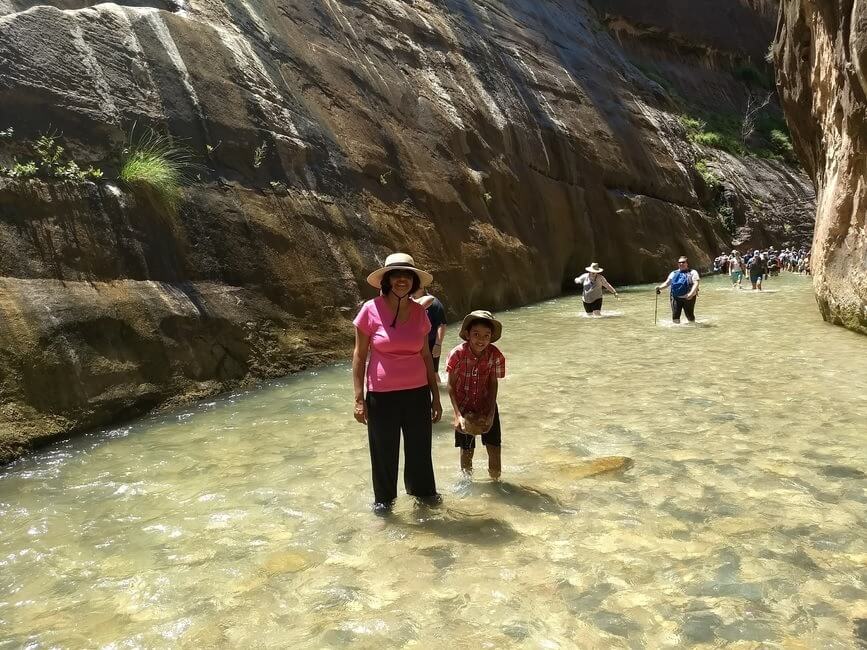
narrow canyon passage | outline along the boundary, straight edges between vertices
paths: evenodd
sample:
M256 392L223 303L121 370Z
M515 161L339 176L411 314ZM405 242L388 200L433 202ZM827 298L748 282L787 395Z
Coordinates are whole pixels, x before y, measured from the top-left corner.
M809 278L786 273L770 280L765 293L732 292L723 277L703 280L696 326L670 326L663 295L659 302L660 323L653 325L654 296L651 286L625 288L621 302L606 297L607 319L584 319L578 297L566 297L501 314L505 332L499 346L509 360L499 399L503 425L503 480L494 484L485 477L483 450L473 480L461 478L447 414L434 431L434 459L443 507L428 510L402 494L391 518L372 516L366 430L352 421L352 391L349 364L321 369L189 408L61 443L0 471L0 647L162 647L404 647L433 640L448 646L659 648L743 641L809 647L851 647L866 617L865 556L867 376L861 336L821 321ZM447 348L458 341L454 325L446 338ZM632 462L601 464L608 457L630 458Z

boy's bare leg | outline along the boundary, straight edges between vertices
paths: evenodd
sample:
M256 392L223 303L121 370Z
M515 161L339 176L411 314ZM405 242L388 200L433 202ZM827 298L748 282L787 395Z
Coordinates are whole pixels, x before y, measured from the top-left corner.
M461 470L467 473L471 473L473 468L472 465L472 461L474 453L474 449L461 449L460 462Z
M486 449L488 454L488 467L489 475L492 479L496 479L500 478L501 472L501 447L492 445L486 445Z

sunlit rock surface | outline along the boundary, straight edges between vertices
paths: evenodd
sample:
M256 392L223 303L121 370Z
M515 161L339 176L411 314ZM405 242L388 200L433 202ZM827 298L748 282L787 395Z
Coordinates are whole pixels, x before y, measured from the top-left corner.
M809 173L813 176L818 190L816 226L812 260L817 298L824 319L867 334L867 170L864 147L867 142L867 4L853 0L822 0L806 3L789 0L783 3L776 44L779 86L796 148Z
M647 45L639 3L465 2L205 0L104 3L70 0L39 4L22 0L0 0L0 131L13 126L14 135L0 140L0 166L32 155L27 144L46 131L61 134L67 155L114 178L130 129L153 126L185 139L202 166L177 215L165 214L144 197L110 184L82 185L1 180L0 316L16 327L0 329L0 439L18 441L0 456L16 455L28 441L90 427L148 409L174 396L194 396L348 355L351 315L370 290L362 278L391 250L406 250L432 272L452 318L477 307L500 309L557 295L589 261L601 261L611 282L658 280L680 253L702 268L731 241L706 199L707 189L695 170L696 149L688 143L672 101L635 63L656 58L675 78L674 85L705 105L742 102L732 66L759 57L771 34L766 9L731 0L710 35L699 18L660 26L656 46ZM778 173L766 194L811 200L796 169L788 182ZM758 216L747 199L737 227L747 228ZM673 4L658 16L679 16L684 8ZM733 35L749 31L746 47Z

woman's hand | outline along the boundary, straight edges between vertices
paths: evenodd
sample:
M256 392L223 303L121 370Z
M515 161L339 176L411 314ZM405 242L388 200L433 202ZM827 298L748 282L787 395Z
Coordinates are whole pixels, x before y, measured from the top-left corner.
M441 356L441 352L442 346L438 343L433 345L431 351L432 358L438 358Z
M367 424L367 408L364 399L357 399L355 402L354 417L356 421L362 424Z
M432 423L436 423L440 421L443 411L441 403L438 397L432 401L431 410L431 415Z

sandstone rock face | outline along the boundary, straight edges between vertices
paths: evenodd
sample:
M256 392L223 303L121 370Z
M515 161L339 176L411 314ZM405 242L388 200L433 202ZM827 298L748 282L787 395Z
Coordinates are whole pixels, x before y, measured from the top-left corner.
M404 250L430 271L453 319L472 308L500 309L558 295L584 265L599 260L614 283L656 280L685 252L701 268L731 240L702 197L707 188L695 170L696 154L666 94L630 58L622 26L640 3L612 9L606 2L326 0L130 0L122 2L0 0L0 131L13 126L14 135L0 139L0 167L27 158L39 133L54 132L78 163L98 165L111 181L132 125L168 130L196 153L201 168L177 215L110 181L97 184L0 179L0 320L0 430L24 444L135 414L179 395L199 395L348 355L352 315L370 291L363 278L389 251ZM686 50L682 31L672 31L671 43L655 51L706 102L735 94L738 85L724 67L751 55L700 31ZM787 185L781 172L768 192L801 193L801 180ZM746 26L750 16L766 17L739 0L728 0ZM700 20L658 29L692 30ZM747 49L762 50L759 36Z
M778 0L737 0L721 3L714 0L661 0L654 2L639 0L591 0L601 19L616 38L625 55L653 81L673 112L694 113L700 118L712 114L723 114L736 121L741 118L751 97L760 100L771 91L771 74L765 62L769 45L768 36L774 29L778 12ZM775 245L810 246L813 232L815 193L810 180L801 170L774 160L737 156L698 144L694 149L696 157L719 182L717 188L699 188L700 198L710 210L722 208L731 212L734 228L732 244L744 250ZM744 76L763 77L743 84ZM770 110L778 110L774 102Z
M864 159L867 142L867 4L857 0L816 0L809 3L786 0L782 5L775 50L778 69L777 78L796 148L817 187L817 212L812 261L818 303L826 320L867 334L867 164Z

